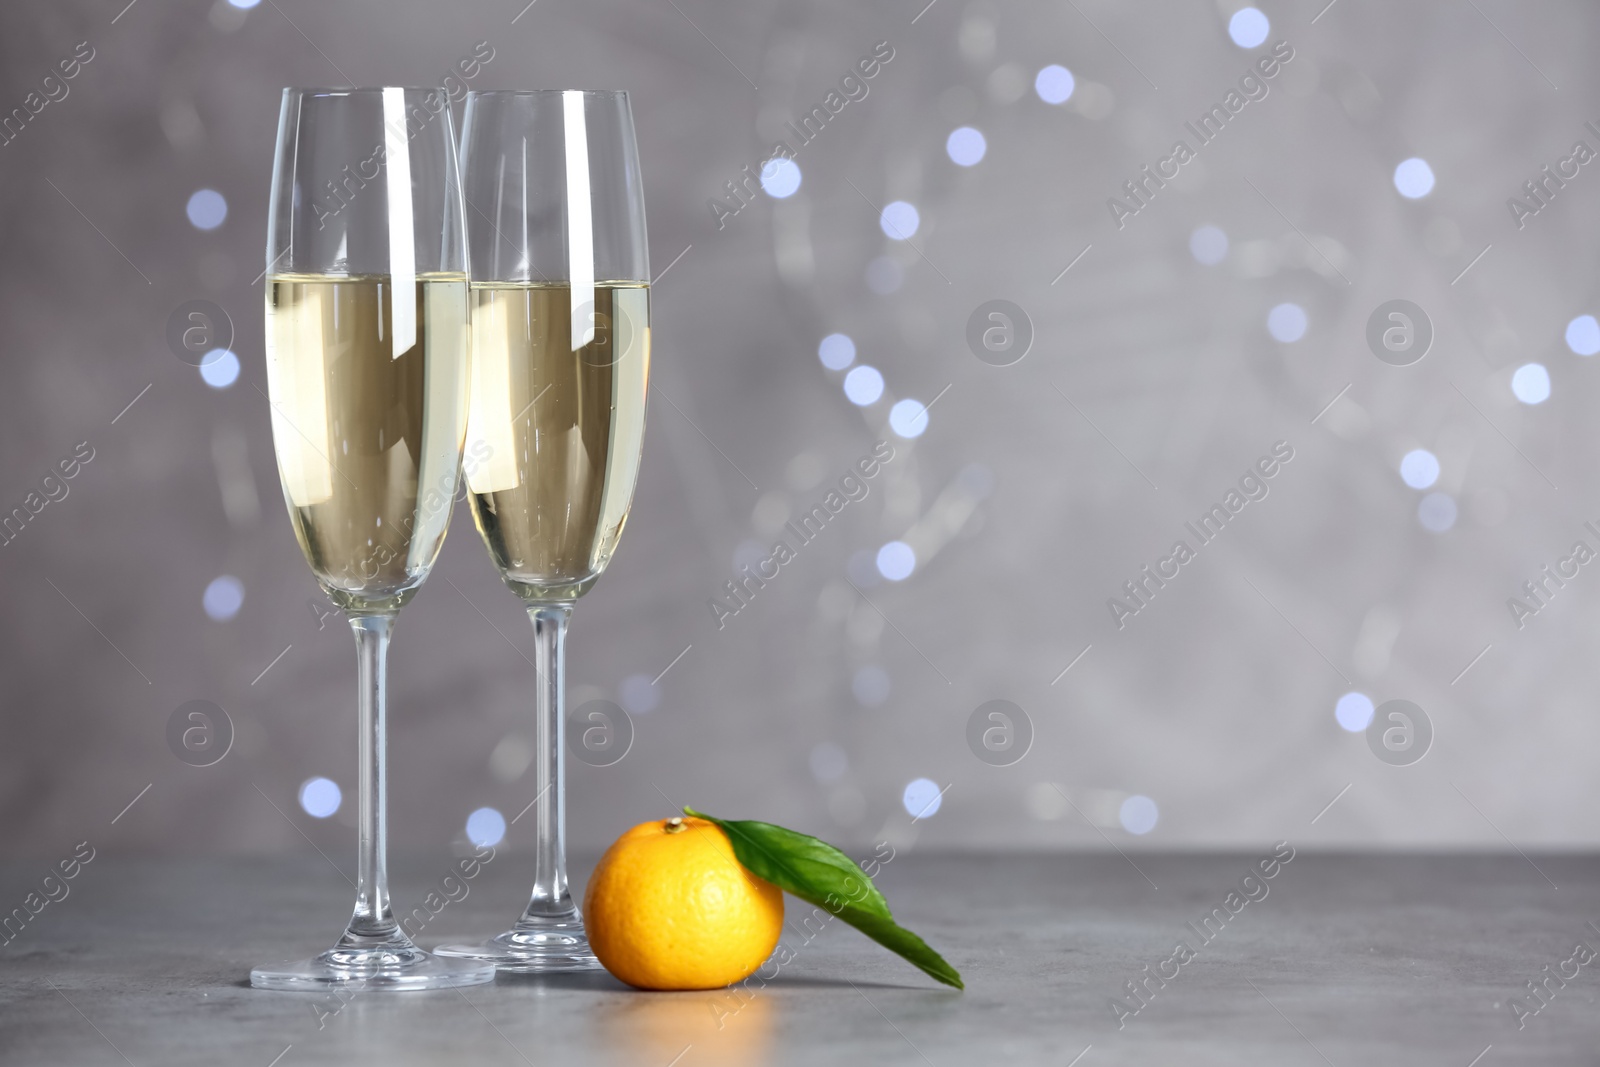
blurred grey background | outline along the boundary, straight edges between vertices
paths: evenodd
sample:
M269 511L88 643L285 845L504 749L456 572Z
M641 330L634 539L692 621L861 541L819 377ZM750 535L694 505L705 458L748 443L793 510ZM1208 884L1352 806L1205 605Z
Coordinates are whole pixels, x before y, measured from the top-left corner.
M645 176L655 286L656 376L637 502L614 565L577 609L570 640L570 704L609 699L632 712L633 747L611 767L569 763L570 839L585 851L676 805L781 822L856 846L886 836L951 847L1358 845L1591 847L1600 831L1596 678L1600 568L1560 563L1580 540L1600 551L1594 420L1600 372L1591 358L1600 167L1572 162L1541 205L1521 189L1584 142L1600 151L1593 45L1600 11L1581 2L1261 0L1265 40L1225 2L598 3L156 0L28 1L0 7L0 116L25 109L0 146L0 512L61 492L1 546L0 845L53 857L84 837L109 850L153 854L322 850L344 862L353 839L355 666L350 636L319 595L280 504L265 393L259 280L279 90L283 85L435 84L483 40L494 50L472 87L621 87L632 93ZM482 807L513 817L530 802L530 628L459 507L439 565L396 629L391 682L392 839L396 850L447 849ZM882 438L896 457L812 544L720 629L708 601ZM795 157L799 189L719 214L707 204L762 161L882 41L894 55ZM168 315L190 299L222 305L236 326L237 379L218 389L168 349ZM220 763L191 767L168 748L168 719L191 699L222 706L236 735ZM1361 728L1372 702L1414 701L1434 734L1420 762L1378 759ZM1394 298L1421 306L1434 335L1422 361L1393 367L1368 348L1368 317ZM1032 327L1031 349L1009 367L977 358L968 319L996 298L1017 304ZM1294 456L1207 546L1186 530L1281 440ZM1026 755L979 758L968 737L975 708L1011 700L1032 724ZM1294 53L1207 145L1187 130L1281 41ZM1119 629L1107 602L1182 539L1198 552ZM1107 201L1182 138L1197 154L1118 227ZM885 381L881 398L857 406L818 345L839 332ZM321 776L343 789L343 807L323 820L302 810L302 783ZM894 403L935 402L915 439L890 427ZM879 222L891 201L915 205L916 233L897 241ZM909 577L884 578L879 548L899 540L916 555ZM192 195L220 193L227 215L210 230L190 221ZM82 442L94 451L69 482L42 482ZM93 52L70 81L43 82L83 41ZM216 222L216 198L200 197L195 218ZM1517 223L1509 196L1541 208Z

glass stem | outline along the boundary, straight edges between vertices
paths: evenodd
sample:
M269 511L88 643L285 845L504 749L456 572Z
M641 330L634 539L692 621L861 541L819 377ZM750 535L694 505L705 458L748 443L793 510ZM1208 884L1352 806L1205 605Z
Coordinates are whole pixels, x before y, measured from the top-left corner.
M572 604L549 604L530 607L529 614L534 627L538 678L535 702L535 799L532 806L535 830L535 873L530 902L517 925L519 929L547 928L553 921L575 921L578 911L569 894L565 858L564 777L564 642Z
M387 869L386 681L388 648L394 620L389 614L350 618L358 650L359 680L358 886L355 911L340 945L347 947L410 943L395 921L390 905Z

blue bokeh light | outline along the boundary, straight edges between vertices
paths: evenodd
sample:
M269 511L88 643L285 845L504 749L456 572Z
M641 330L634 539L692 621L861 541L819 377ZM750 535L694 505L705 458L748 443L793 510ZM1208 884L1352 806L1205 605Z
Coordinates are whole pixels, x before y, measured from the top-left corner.
M1364 731L1371 721L1375 710L1373 701L1367 695L1360 692L1353 691L1343 694L1336 703L1335 716L1340 727L1346 731L1356 733Z
M822 339L818 347L818 357L824 366L832 370L842 370L850 366L856 358L856 346L850 336L840 333L833 333Z
M305 812L315 818L321 819L329 817L337 812L342 802L342 794L340 788L336 783L325 777L313 777L302 784L299 793L299 804Z
M1159 811L1156 802L1147 796L1137 794L1127 797L1122 803L1119 810L1119 820L1123 828L1128 832L1135 835L1144 835L1153 830L1159 819Z
M1565 333L1566 343L1575 354L1582 356L1591 356L1600 351L1600 325L1595 316L1586 314L1574 318L1568 323Z
M1396 168L1394 174L1394 184L1401 195L1409 199L1419 199L1425 197L1433 190L1435 183L1435 176L1429 164L1421 158L1414 157L1403 161Z
M896 402L890 410L889 421L892 432L903 438L911 439L921 436L928 427L927 407L917 400L908 398Z
M910 576L916 568L916 558L915 551L903 541L896 540L885 543L879 550L876 557L876 563L879 573L888 580L898 582Z
M971 126L964 126L956 129L947 137L946 150L949 158L958 165L969 168L981 161L986 154L986 140L982 132Z
M927 818L937 813L942 805L942 797L940 788L933 780L926 778L917 778L908 783L903 791L902 802L905 809L915 819Z
M1255 7L1246 7L1234 13L1230 19L1228 29L1230 37L1238 47L1248 49L1255 48L1265 41L1270 31L1270 22L1266 15Z
M1035 81L1035 90L1040 99L1048 104L1057 105L1064 103L1071 98L1075 89L1075 78L1069 69L1057 64L1052 64L1043 68L1037 73Z
M483 807L472 812L468 817L465 824L466 835L471 843L479 847L491 847L501 842L504 838L507 826L504 816L493 807Z
M1267 324L1269 333L1279 342L1290 343L1300 340L1306 332L1308 321L1306 313L1299 305L1292 303L1281 303L1272 308L1268 315Z
M843 387L847 398L858 406L869 406L879 400L884 390L884 380L881 373L870 365L862 364L849 371L844 380Z
M883 209L880 218L880 227L887 236L896 240L905 240L915 235L920 225L920 215L915 206L908 202L896 200L890 203Z
M1428 489L1436 483L1441 473L1441 466L1436 456L1426 449L1416 449L1407 453L1400 462L1399 471L1405 484L1414 489Z
M1197 228L1191 233L1189 245L1192 256L1200 264L1210 266L1219 263L1226 257L1229 247L1228 237L1224 231L1216 226L1207 224Z
M226 389L238 379L241 368L239 359L232 351L225 349L214 349L207 353L199 366L199 372L204 382L214 389Z
M193 193L187 202L186 210L190 223L202 231L214 230L224 222L228 213L227 201L220 192L206 187Z
M776 199L783 199L793 195L801 187L802 175L801 170L793 160L783 157L777 157L765 162L760 175L760 180L763 190L770 196Z
M1521 366L1513 374L1511 382L1512 391L1518 400L1525 404L1536 405L1544 402L1551 394L1551 382L1547 368L1540 363L1529 363Z
M1423 527L1434 533L1444 533L1454 527L1458 517L1458 504L1449 494L1442 492L1432 492L1423 497L1418 506L1418 520Z
M235 617L241 608L244 597L244 585L239 579L231 575L223 575L216 578L209 583L203 595L203 609L210 618L217 621L226 621Z

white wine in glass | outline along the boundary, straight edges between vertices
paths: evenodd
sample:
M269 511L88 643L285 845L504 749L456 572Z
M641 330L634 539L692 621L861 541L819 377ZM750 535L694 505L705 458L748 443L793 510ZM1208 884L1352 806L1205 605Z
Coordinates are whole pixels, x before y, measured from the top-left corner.
M267 280L268 378L279 470L296 536L315 575L342 609L355 612L391 605L397 609L423 581L439 551L449 519L464 426L467 377L466 275L440 273L420 276L412 283L416 320L415 347L396 354L391 330L393 283L388 276L276 275Z
M592 291L594 333L588 344L574 352L570 347L572 295L568 286L480 283L472 286L473 360L469 439L486 458L467 473L473 514L493 560L509 586L530 603L570 600L587 591L609 562L619 540L632 500L642 447L649 366L649 294L642 284L596 285Z

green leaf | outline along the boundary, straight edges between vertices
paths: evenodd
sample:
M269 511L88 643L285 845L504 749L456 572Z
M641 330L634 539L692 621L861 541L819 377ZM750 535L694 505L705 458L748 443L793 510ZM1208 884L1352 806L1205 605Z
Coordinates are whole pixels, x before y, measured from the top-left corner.
M868 937L904 958L938 981L963 990L964 984L957 970L913 932L888 919L842 912L839 917L854 926Z
M802 898L824 907L823 900L831 894L840 900L852 902L861 912L893 920L887 902L865 873L844 853L817 838L765 822L722 820L685 808L686 813L714 823L726 832L733 843L737 859L751 872Z
M727 834L737 859L747 870L797 897L830 912L942 983L964 990L959 973L917 935L895 923L885 899L863 870L842 852L819 839L766 822L719 819L686 807L684 813L716 824Z

